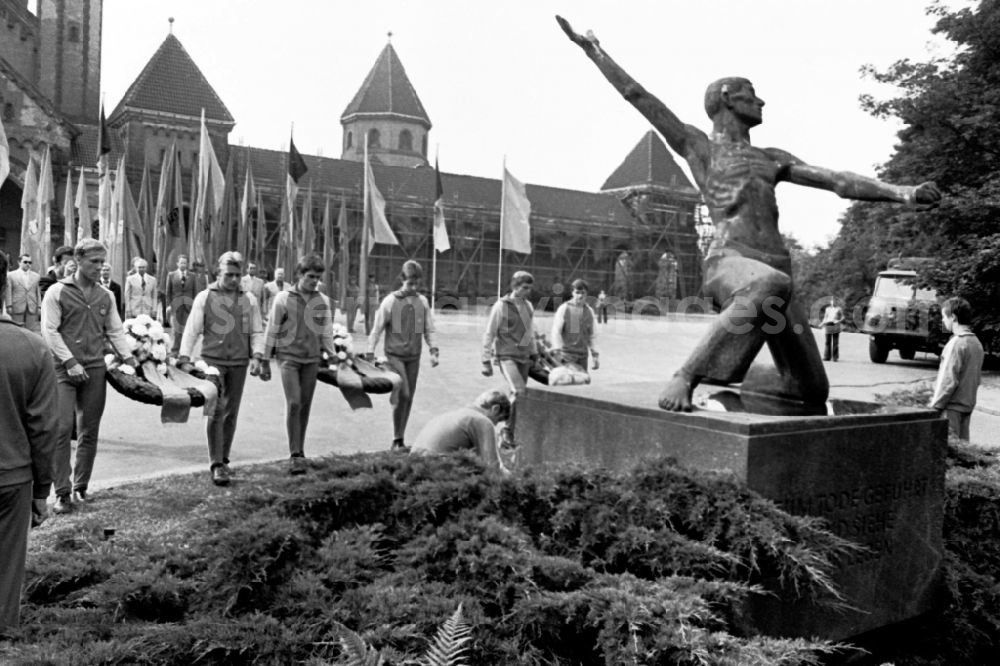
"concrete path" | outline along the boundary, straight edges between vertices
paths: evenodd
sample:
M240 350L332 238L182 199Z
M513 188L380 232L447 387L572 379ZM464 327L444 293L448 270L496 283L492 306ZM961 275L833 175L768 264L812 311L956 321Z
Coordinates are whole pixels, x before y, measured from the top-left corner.
M205 428L201 410L192 410L190 422L182 425L161 425L158 408L139 404L122 397L109 387L108 402L103 423L92 487L106 487L130 479L203 469L208 483ZM705 317L672 317L648 319L617 319L599 327L598 347L601 352L601 369L592 373L593 382L659 381L668 379L704 331L707 321ZM491 379L480 375L480 341L485 318L482 314L447 314L437 317L441 358L440 367L431 369L425 354L407 434L408 442L433 415L465 403L487 388L504 386L497 373ZM337 389L321 384L317 389L305 449L308 456L386 450L391 442L391 412L387 396L374 396L374 409L351 411ZM866 335L845 334L841 336L841 362L826 364L832 387L832 397L866 399L923 381L932 382L936 374L937 357L918 358L906 363L893 353L888 364L874 365L868 360ZM282 389L278 380L265 383L249 377L231 459L237 475L240 464L287 457ZM973 415L972 442L987 446L1000 446L1000 375L987 374L980 392L980 409ZM539 330L548 331L552 316L542 312L536 317Z

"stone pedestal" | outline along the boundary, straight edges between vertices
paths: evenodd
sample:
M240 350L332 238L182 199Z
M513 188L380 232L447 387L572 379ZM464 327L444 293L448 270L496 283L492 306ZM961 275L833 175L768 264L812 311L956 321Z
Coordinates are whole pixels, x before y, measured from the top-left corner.
M770 635L816 637L839 640L906 619L929 610L938 590L943 551L942 532L947 424L933 410L883 407L866 403L832 400L827 407L835 415L781 416L699 409L687 414L665 412L656 406L660 383L530 388L517 407L516 438L521 448L518 465L549 465L570 462L626 470L650 457L673 456L682 466L732 472L749 487L792 513L823 517L832 531L871 550L842 562L834 578L853 610L837 611L811 604L781 600L755 600L751 611L758 629ZM739 394L724 391L700 402L715 409L739 408Z

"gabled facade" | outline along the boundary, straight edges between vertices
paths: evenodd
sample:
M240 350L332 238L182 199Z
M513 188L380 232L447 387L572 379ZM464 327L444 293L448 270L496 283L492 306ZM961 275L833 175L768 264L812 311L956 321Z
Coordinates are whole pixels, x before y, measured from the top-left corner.
M504 253L501 284L514 269L533 271L539 297L565 297L568 283L579 276L588 280L594 293L603 288L630 301L651 296L669 300L693 294L701 273L694 222L700 198L655 132L641 139L599 191L587 192L530 184L532 254ZM362 209L362 165L365 136L369 139L374 175L387 204L386 213L401 246L376 245L368 266L382 285L393 284L402 261L412 258L430 265L432 258L431 224L435 194L434 171L427 162L427 148L432 124L392 45L387 44L342 114L343 150L340 159L303 155L309 171L299 182L301 197L309 186L314 192L312 217L322 244L335 248L333 263L347 262L351 275L358 271ZM155 184L165 152L175 147L181 162L185 205L190 205L191 178L198 156L199 125L202 108L219 162L236 174L235 191L241 191L243 175L249 165L263 199L263 213L268 244L263 254L252 257L266 272L275 268L277 230L288 159L281 151L229 145L228 137L236 121L179 40L169 33L108 116L113 164L124 154L130 183L137 190L145 167ZM96 205L97 109L85 119L70 121L48 94L4 56L0 58L0 94L16 99L16 123L5 120L14 158L14 175L0 194L0 229L7 232L6 250L16 252L20 225L20 166L29 151L49 143L57 149L56 200L61 201L66 168L87 167L92 209ZM453 248L437 258L439 295L460 298L486 297L497 294L501 184L497 179L443 173L446 226ZM46 32L21 1L0 0L27 39ZM319 227L328 198L335 220L342 203L348 244L341 247L339 229L325 239ZM0 50L28 68L41 68L42 60L0 41ZM100 7L98 0L41 0L58 8ZM624 253L629 256L628 280L619 280L617 268ZM55 215L52 236L61 235L61 220Z
M164 153L174 147L184 170L189 170L197 163L200 137L200 117L203 109L215 153L221 163L225 164L228 157L228 137L235 123L234 118L176 36L171 33L166 38L125 93L108 118L108 126L116 132L127 148L126 162L131 173L138 173L145 167L158 170L163 163Z
M372 160L388 165L410 167L427 165L428 135L431 128L431 122L392 45L387 43L362 85L341 116L343 131L343 143L342 160L363 161L366 135L369 154Z

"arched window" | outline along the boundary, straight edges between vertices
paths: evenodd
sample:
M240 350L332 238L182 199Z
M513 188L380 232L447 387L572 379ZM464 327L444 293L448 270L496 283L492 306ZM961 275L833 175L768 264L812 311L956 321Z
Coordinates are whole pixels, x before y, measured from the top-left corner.
M9 102L3 105L3 119L6 121L13 121L15 114L14 104Z
M71 23L68 30L68 42L80 42L80 29L78 25Z
M402 151L413 151L412 142L412 134L408 129L404 129L400 132L398 149Z
M353 133L349 131L346 133L345 144L345 149L350 149L353 145Z
M422 137L422 150L421 152L423 157L425 158L427 157L428 143L428 138L425 133Z
M368 144L369 148L380 148L380 133L378 129L373 128L368 131Z

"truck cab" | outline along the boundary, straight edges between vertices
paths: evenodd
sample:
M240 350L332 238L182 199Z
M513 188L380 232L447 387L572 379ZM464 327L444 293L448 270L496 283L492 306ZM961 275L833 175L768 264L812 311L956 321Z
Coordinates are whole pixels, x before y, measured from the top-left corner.
M875 363L885 363L891 351L895 349L903 360L912 360L918 350L940 355L942 348L941 321L939 299L936 291L915 286L919 270L933 260L912 258L891 260L887 269L878 273L871 298L865 310L860 331L869 335L869 359Z

